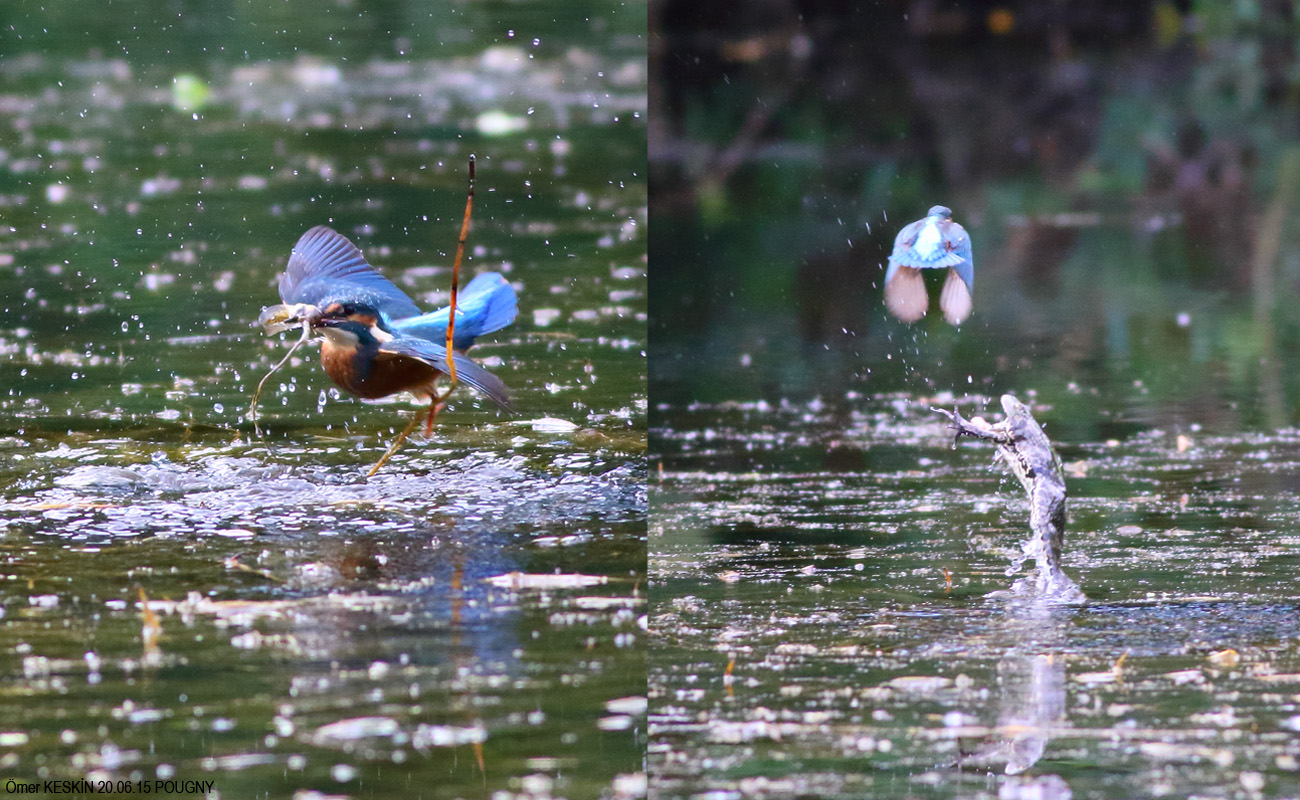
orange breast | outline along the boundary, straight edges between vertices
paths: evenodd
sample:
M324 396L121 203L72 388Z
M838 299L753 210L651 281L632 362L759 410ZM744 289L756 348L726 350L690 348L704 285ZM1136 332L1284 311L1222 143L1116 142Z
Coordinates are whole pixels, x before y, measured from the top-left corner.
M420 396L430 396L433 392L434 382L440 372L427 364L415 359L378 352L370 353L332 345L329 340L323 340L321 353L322 365L329 376L338 386L351 394L367 399L381 398L403 391L408 391Z

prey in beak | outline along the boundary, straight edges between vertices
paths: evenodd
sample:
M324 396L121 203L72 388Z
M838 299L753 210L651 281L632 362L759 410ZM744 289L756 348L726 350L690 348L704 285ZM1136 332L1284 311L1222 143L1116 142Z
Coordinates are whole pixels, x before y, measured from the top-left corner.
M305 324L309 327L315 327L324 315L322 310L314 305L305 303L281 304L265 307L260 314L257 324L261 326L267 334L274 334L289 330L300 328Z
M279 304L263 308L257 322L267 334L274 334L298 328L302 329L302 335L284 356L259 382L251 400L248 416L254 423L255 432L260 436L261 432L258 424L257 403L264 386L271 376L276 373L311 336L314 331L321 323L325 313L318 307L309 303Z

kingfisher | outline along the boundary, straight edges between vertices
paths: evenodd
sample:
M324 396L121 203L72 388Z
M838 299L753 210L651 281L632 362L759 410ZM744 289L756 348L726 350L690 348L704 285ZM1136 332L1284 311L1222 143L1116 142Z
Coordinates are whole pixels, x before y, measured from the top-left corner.
M970 240L965 228L952 220L952 212L948 207L936 205L930 209L926 217L904 227L897 235L885 277L884 302L890 313L904 322L916 322L927 313L928 299L921 270L948 268L948 273L940 295L940 307L946 320L953 325L959 325L971 314L974 271Z
M466 383L507 411L511 408L509 391L503 381L464 354L477 337L500 330L517 317L517 298L514 288L500 273L479 274L457 294L451 354L445 346L451 307L425 313L405 293L376 270L349 239L326 226L316 226L304 233L292 249L287 268L279 280L279 295L284 303L264 308L258 322L269 334L304 326L321 339L321 363L327 375L344 391L365 399L377 399L404 391L430 401L426 435L430 433L441 398L435 388L436 379L449 371L449 358L454 360L456 380Z

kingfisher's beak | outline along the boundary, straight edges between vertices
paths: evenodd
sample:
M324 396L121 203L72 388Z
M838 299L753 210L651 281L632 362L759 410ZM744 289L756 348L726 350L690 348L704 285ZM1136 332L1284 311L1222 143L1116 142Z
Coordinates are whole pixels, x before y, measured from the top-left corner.
M314 325L318 323L324 314L317 306L304 303L290 305L282 304L267 307L263 309L258 319L258 323L268 334L272 334L300 327L305 322Z

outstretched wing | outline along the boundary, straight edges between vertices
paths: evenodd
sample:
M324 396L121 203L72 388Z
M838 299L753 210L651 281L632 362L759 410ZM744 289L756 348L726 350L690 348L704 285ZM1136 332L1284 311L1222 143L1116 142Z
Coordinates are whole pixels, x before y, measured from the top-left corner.
M916 267L920 265L914 264L913 248L920 230L926 219L923 218L907 225L897 234L892 251L888 259L888 266L884 282L888 284L893 278L899 267L904 266Z
M458 293L453 346L457 350L465 350L474 343L475 338L501 329L513 322L518 312L517 297L514 289L504 277L496 273L485 273L477 276ZM436 311L395 321L391 326L394 332L418 337L437 342L445 342L449 313L448 307Z
M456 353L454 357L458 380L473 387L504 409L512 410L508 389L502 380L465 355ZM444 373L449 371L445 346L414 336L398 336L381 344L379 350L381 354L386 353L417 359Z
M908 267L919 269L950 268L955 271L965 285L968 293L973 293L974 269L970 239L964 228L949 218L937 222L938 238L931 232L924 248L918 249L917 244L924 226L933 217L927 217L905 226L896 237L885 278L886 285L892 280L900 267ZM946 208L937 208L930 211L948 212Z
M974 265L970 239L963 226L950 220L942 224L944 239L951 254L962 259L957 264L949 264L965 284L968 292L973 294Z
M304 233L293 248L286 270L279 283L279 294L286 304L306 303L323 309L335 302L362 304L375 309L389 321L419 315L421 311L411 298L367 263L360 250L347 238L326 226L317 226Z

